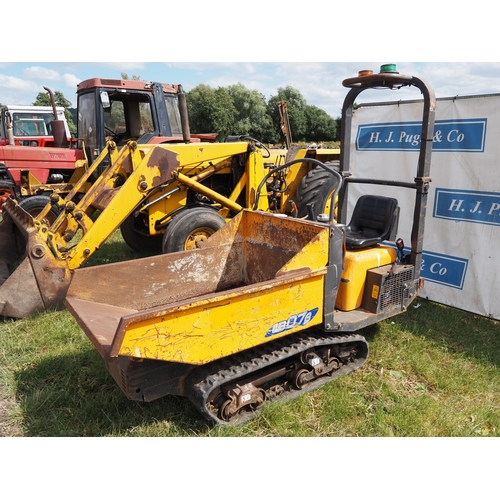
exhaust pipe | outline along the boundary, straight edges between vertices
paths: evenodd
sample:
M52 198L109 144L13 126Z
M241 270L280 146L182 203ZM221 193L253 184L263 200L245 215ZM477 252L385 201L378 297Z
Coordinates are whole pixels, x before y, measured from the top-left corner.
M11 145L15 145L15 143L13 131L12 118L10 114L11 113L7 111L5 115L6 119L7 133L8 144Z
M183 136L183 140L188 143L191 139L190 135L190 131L187 106L186 96L183 92L181 84L179 86L179 91L178 98L179 108L181 119L181 124Z
M54 139L54 146L58 148L64 148L68 146L65 129L64 121L58 119L57 111L54 96L52 90L47 87L43 87L49 94L54 115L54 119L55 120L51 121L52 132Z

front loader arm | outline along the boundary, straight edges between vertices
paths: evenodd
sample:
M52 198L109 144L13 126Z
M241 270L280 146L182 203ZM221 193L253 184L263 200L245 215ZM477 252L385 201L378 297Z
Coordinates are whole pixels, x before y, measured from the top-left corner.
M4 206L3 220L0 224L0 237L3 243L0 247L0 263L3 269L13 270L11 274L3 277L0 289L0 315L17 318L23 318L47 310L61 307L74 270L82 265L107 239L158 179L166 179L170 176L169 171L175 169L178 164L176 154L159 147L147 151L145 155L137 147L135 143L129 143L106 169L80 201L52 199L51 203L56 203L62 212L50 228L43 222L43 211L35 220L11 199ZM95 209L95 203L103 201L105 193L111 193L107 198L108 206L101 205L102 212L93 223L90 215ZM71 244L78 228L82 228L83 236L68 250L65 245ZM122 186L112 187L118 175L128 176ZM87 174L91 175L100 162L96 161ZM104 150L100 161L106 156Z
M50 203L55 203L63 211L50 228L42 222L43 211L35 220L12 200L5 204L4 219L0 224L0 239L7 243L0 245L0 270L8 267L13 272L7 278L0 277L0 315L18 318L23 318L45 310L61 307L74 270L82 266L85 262L123 222L129 214L151 194L171 184L176 171L222 161L226 158L247 152L247 143L213 144L138 145L131 140L120 152L116 152L111 143L87 173L88 177L97 171L97 167L109 153L111 162L80 201L75 198L79 186L64 200L54 197ZM97 217L90 218L97 209L102 211ZM81 229L81 238L74 243L80 233L77 229Z
M108 188L106 191L108 197L103 211L93 223L89 218L87 227L81 239L67 254L66 258L70 269L75 269L81 266L106 240L121 224L137 205L147 196L149 191L157 184L162 184L170 180L173 172L180 166L176 154L166 148L159 147L149 150L140 161L137 150L132 152L132 163L137 163L124 185L114 188ZM102 190L98 193L102 196L105 191Z

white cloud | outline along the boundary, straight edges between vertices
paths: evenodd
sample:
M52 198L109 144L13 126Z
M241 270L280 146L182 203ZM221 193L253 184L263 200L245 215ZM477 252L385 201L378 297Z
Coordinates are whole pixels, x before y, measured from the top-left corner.
M65 74L62 76L62 80L65 86L70 87L74 87L76 91L76 87L81 81L81 79L75 75L71 74Z
M59 73L57 71L45 68L38 66L32 66L24 69L23 71L23 75L30 79L48 81L60 81L61 78Z
M444 63L422 64L419 68L419 75L426 79L434 88L438 97L452 97L458 95L473 95L491 93L495 93L500 91L500 63Z
M10 90L14 91L27 92L34 92L39 91L40 87L33 82L15 77L6 75L0 74L0 90L5 91Z
M192 70L205 71L213 69L230 68L235 64L231 62L201 62L166 62L164 63L167 67L185 70Z
M34 97L40 92L43 91L42 87L31 81L22 79L16 77L0 74L0 102L3 104L30 105L34 101Z
M99 62L94 65L98 66L112 69L117 71L124 72L142 70L146 67L145 63L141 62Z

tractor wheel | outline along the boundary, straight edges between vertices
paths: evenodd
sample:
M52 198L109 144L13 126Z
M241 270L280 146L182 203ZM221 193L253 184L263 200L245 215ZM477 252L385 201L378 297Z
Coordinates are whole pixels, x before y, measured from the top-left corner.
M9 196L13 196L15 198L16 195L11 182L7 181L0 181L0 212L1 214L3 204L7 199Z
M161 252L163 235L159 235L149 236L148 222L145 216L141 215L135 218L132 213L123 222L120 227L122 237L129 247L136 251L143 251L157 254Z
M44 195L35 195L23 199L19 202L19 206L22 208L33 217L37 217L50 201L49 197ZM51 226L56 219L60 215L60 210L56 206L52 206L49 212L46 216L43 221L47 226Z
M328 171L318 166L309 172L303 177L301 182L296 191L295 201L298 211L298 217L302 218L307 216L309 212L307 207L308 203L313 205L314 219L321 213L330 214L331 195L337 186L337 179ZM329 161L324 164L338 170L338 161Z
M165 254L185 250L190 250L198 247L200 242L205 240L213 234L219 229L224 226L227 221L213 209L205 207L195 207L197 208L185 209L174 217L168 226L164 235L162 250Z

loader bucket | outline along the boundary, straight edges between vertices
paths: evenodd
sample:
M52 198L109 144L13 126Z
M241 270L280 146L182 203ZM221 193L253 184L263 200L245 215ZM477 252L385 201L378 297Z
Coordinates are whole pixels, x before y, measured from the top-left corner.
M202 248L75 271L65 301L67 307L110 367L117 357L128 357L200 365L320 323L323 319L324 276L328 259L329 227L315 223L280 217L268 213L244 210L206 241Z
M0 224L0 315L15 318L24 318L43 311L63 305L63 301L70 278L69 271L65 262L56 260L50 252L46 243L36 228L34 219L16 204L12 200L8 200L3 207L3 219Z

